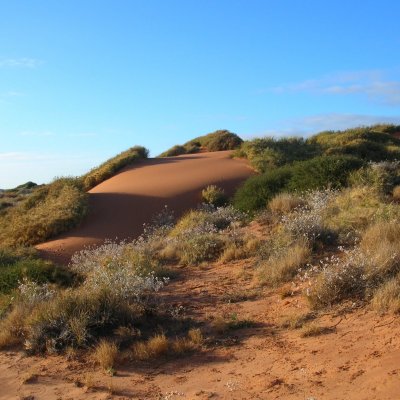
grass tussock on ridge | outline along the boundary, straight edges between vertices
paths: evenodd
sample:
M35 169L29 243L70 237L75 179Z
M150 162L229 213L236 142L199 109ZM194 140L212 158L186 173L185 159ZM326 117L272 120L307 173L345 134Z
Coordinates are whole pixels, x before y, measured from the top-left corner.
M192 154L203 150L211 152L227 150L232 150L238 147L244 141L239 136L227 130L218 130L216 131L196 138L182 145L175 145L170 149L160 154L160 157L165 157L176 156L184 154Z
M147 149L141 146L135 146L127 150L106 161L99 166L93 169L86 174L81 177L82 182L84 191L87 191L91 189L107 179L108 179L114 175L123 168L137 160L147 158L149 153Z

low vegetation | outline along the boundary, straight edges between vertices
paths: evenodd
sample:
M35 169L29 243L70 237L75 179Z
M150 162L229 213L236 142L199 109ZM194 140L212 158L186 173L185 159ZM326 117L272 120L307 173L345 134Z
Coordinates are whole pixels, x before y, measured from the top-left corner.
M243 141L239 136L227 130L218 130L216 131L196 138L182 145L175 145L170 149L162 153L159 157L165 157L176 156L184 154L191 154L203 151L216 152L214 151L233 150L240 146Z

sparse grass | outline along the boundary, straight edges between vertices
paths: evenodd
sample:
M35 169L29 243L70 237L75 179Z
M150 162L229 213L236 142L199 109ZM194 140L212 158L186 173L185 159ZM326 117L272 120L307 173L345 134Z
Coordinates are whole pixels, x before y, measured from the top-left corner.
M114 370L116 362L118 355L118 349L115 343L105 340L101 340L94 349L93 353L93 357L97 364L105 371L109 372Z
M302 329L301 336L302 338L314 337L332 333L334 332L334 328L325 326L321 326L316 324L311 324L306 326Z
M299 314L295 314L285 317L280 324L282 328L291 329L291 330L296 329L300 329L304 327L304 325L315 319L316 315L314 313L306 312L308 313Z
M240 319L236 313L232 313L234 314L223 316L217 316L212 320L211 325L212 329L219 334L223 334L229 331L255 327L256 323L249 319Z
M235 303L258 299L257 298L260 296L260 290L258 289L241 289L233 291L232 291L225 294L222 298L224 302L229 303Z

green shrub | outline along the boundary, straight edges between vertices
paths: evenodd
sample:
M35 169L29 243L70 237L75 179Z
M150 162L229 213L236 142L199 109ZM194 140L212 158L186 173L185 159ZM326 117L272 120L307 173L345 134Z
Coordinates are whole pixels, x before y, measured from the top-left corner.
M305 191L330 187L331 188L338 188L346 185L350 172L360 168L364 163L359 159L347 156L323 156L319 157L316 157L310 160L295 163L291 169L291 177L287 186L290 191Z
M0 248L0 294L8 294L18 287L19 283L25 279L40 284L49 283L53 283L64 286L72 283L74 278L73 274L64 268L56 266L50 262L39 258L37 251L33 248L18 248L14 249L8 248Z
M318 146L313 143L310 143L301 138L292 137L276 139L267 137L265 138L259 138L249 141L244 142L238 150L236 150L235 155L239 157L243 157L248 159L253 167L259 172L267 172L269 169L291 163L295 161L306 160L317 155L318 155Z
M233 201L234 206L240 210L245 211L254 211L266 207L267 203L278 193L284 190L291 178L292 172L290 167L282 167L267 172L261 175L251 177L241 186L235 194Z
M220 207L225 205L227 202L227 197L225 194L224 190L220 188L215 185L210 185L203 189L201 193L202 199L204 203L212 205L216 207Z

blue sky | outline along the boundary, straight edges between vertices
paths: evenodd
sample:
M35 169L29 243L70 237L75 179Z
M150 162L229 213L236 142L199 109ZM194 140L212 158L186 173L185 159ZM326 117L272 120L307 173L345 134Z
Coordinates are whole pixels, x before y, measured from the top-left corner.
M400 1L381 1L241 0L72 0L66 1L0 0L0 188L12 187L31 179L38 183L48 182L55 176L81 174L117 153L137 144L146 146L154 156L175 144L218 129L228 129L245 138L267 135L306 135L326 129L337 129L380 122L400 123L400 32L398 25Z

